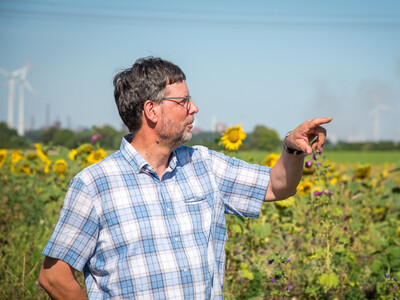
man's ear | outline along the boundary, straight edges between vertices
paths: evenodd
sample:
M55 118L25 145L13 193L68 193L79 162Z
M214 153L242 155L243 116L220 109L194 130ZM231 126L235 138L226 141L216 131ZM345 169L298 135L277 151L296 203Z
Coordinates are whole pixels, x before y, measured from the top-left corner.
M158 119L159 105L158 103L148 100L144 103L144 114L145 118L154 123L156 123Z

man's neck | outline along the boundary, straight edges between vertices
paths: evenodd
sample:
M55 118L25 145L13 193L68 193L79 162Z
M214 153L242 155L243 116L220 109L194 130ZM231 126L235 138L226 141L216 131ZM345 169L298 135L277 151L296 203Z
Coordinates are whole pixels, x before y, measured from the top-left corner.
M139 130L134 136L131 144L135 149L155 170L160 180L168 166L172 151L175 150L163 144L159 137L152 132L151 131L147 132L144 130Z

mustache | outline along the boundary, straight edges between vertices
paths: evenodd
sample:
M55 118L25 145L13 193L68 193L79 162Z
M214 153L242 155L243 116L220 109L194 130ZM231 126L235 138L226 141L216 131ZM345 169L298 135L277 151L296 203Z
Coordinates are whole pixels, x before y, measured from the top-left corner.
M193 123L195 119L194 116L190 116L188 121L187 124L187 125Z

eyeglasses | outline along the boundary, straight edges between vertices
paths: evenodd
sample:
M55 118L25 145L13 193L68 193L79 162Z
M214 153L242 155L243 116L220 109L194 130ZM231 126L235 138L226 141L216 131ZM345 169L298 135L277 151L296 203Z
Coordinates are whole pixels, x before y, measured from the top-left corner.
M192 100L191 96L186 96L188 97L166 97L161 100L162 101L171 101L179 105L180 105L186 109L189 110L190 106L191 106ZM176 100L182 100L180 101L174 101Z

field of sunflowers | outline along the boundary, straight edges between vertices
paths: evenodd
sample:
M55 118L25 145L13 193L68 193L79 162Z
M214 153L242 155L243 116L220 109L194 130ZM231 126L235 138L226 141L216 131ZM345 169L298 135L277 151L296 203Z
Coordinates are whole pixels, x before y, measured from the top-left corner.
M284 201L264 204L260 218L255 220L243 219L227 215L227 222L229 239L226 249L226 270L224 290L225 299L400 299L400 162L379 164L336 163L325 158L325 150L306 157L303 177L296 195ZM99 146L98 139L94 138L91 143L85 144L76 149L50 148L36 143L35 149L27 151L0 149L0 246L0 299L49 299L36 282L43 259L41 252L54 229L70 179L83 168L99 161L108 154ZM229 156L246 157L238 149L245 136L239 127L229 129L220 142L225 145ZM269 153L260 162L253 158L248 161L273 166L279 157L277 153ZM78 281L83 285L82 274L78 274Z

